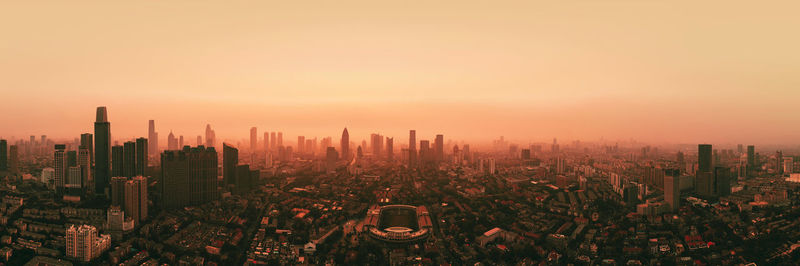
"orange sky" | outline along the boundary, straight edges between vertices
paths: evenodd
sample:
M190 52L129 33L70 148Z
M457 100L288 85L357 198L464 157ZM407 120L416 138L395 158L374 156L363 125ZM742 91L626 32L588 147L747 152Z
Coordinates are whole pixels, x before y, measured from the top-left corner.
M440 132L449 139L486 140L502 135L518 142L600 138L695 143L699 142L796 143L800 136L800 120L796 106L800 97L800 18L798 1L617 1L279 1L136 1L129 3L102 1L55 1L46 4L29 1L7 1L0 4L0 137L48 134L55 137L76 137L83 132L91 132L95 106L107 105L114 137L147 136L147 119L155 119L159 133L165 138L170 129L193 140L210 122L221 138L245 138L250 127L286 132L288 142L297 135L337 137L346 125L357 142L375 131L405 142L408 129L418 129L418 139L431 139Z

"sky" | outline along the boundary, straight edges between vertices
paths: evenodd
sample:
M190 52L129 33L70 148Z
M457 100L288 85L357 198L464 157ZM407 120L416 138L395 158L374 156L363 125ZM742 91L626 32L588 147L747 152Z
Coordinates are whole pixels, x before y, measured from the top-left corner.
M797 105L800 98L799 1L608 1L65 1L2 1L0 7L0 137L7 138L46 134L53 138L73 138L92 130L96 106L107 106L113 135L120 138L147 136L147 121L153 118L162 139L171 131L192 140L210 123L220 139L244 139L254 125L261 131L283 131L289 141L298 135L338 138L345 125L356 142L376 132L406 142L409 129L417 129L418 139L432 139L438 133L455 140L486 141L502 136L518 142L561 140L635 139L646 142L689 143L799 143L800 127Z

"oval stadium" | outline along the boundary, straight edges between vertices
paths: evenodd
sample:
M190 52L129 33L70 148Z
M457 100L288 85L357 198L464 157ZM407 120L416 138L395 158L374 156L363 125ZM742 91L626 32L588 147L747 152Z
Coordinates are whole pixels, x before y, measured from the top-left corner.
M404 243L416 241L427 238L432 228L430 216L427 210L424 206L398 205L393 205L379 206L375 205L370 208L367 213L364 224L364 230L374 239L391 243Z

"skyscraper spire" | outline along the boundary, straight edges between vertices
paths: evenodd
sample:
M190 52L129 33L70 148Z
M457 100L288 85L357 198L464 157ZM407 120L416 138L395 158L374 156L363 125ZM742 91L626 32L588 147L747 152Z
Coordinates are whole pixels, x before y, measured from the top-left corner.
M341 151L342 151L341 156L342 159L347 160L350 158L349 142L349 134L347 128L345 127L342 134L340 145Z

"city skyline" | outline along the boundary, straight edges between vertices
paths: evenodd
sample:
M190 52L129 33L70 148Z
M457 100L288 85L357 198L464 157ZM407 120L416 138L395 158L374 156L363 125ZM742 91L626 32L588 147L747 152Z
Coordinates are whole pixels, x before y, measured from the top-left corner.
M797 71L799 38L789 33L800 24L793 17L798 3L786 1L773 5L752 5L736 1L648 3L576 3L553 5L523 1L501 5L460 2L403 5L362 2L347 4L322 3L310 7L265 2L248 5L200 3L193 4L159 3L158 8L122 3L54 3L44 6L27 3L6 3L0 14L0 27L13 42L4 42L0 54L0 90L8 101L0 106L0 112L24 114L0 117L3 135L20 136L47 134L58 138L90 132L91 125L82 122L95 106L110 106L115 135L129 137L146 136L140 124L156 118L162 137L171 131L193 137L206 123L217 126L219 136L241 136L252 126L267 129L278 128L293 135L327 136L346 126L356 131L367 129L394 137L411 128L434 134L439 132L465 141L488 140L501 135L520 141L551 138L628 140L682 143L796 143L800 136L800 117L792 115L793 100L799 98ZM82 99L79 104L56 109L62 99Z

